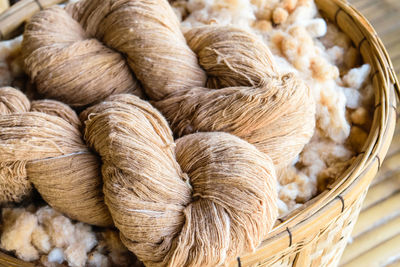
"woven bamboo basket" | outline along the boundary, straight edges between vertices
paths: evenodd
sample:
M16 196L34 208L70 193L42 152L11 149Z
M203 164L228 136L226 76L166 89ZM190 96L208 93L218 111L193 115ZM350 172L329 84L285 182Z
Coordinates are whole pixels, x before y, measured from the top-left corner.
M353 43L363 56L364 61L371 65L371 72L370 79L375 91L375 107L372 127L366 143L353 164L343 173L339 179L326 190L287 216L279 219L271 232L254 253L243 255L229 265L234 266L294 266L298 267L317 266L337 266L357 218L363 201L369 186L377 173L388 150L394 132L396 121L396 94L400 96L399 85L388 55L381 41L372 27L362 15L344 0L315 0L321 14L327 19L334 23L352 39ZM63 0L22 0L0 15L0 38L4 40L22 32L22 25L36 12L49 6L63 2ZM23 262L0 252L0 266L35 266L32 264Z

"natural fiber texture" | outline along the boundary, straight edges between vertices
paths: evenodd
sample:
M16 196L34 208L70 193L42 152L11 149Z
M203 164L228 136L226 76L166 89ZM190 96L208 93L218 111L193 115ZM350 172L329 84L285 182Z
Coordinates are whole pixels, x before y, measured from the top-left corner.
M294 74L278 74L269 49L254 36L241 30L230 27L207 26L190 30L185 35L191 48L198 54L201 66L206 70L209 78L208 82L211 87L223 89L193 88L177 92L170 95L165 99L154 103L157 108L161 110L171 124L172 129L177 136L199 131L222 131L231 133L242 138L255 145L259 150L268 154L276 165L285 167L298 155L314 133L315 121L315 105L312 93L302 80L298 79Z
M0 205L9 202L20 202L32 192L32 186L27 177L25 167L26 161L15 161L8 159L0 160ZM2 87L0 90L0 116L9 114L25 112L30 109L30 102L23 93L10 87Z
M112 224L111 218L105 205L101 190L102 184L98 160L87 148L82 139L78 128L79 120L74 111L64 104L51 101L36 101L32 103L32 109L36 112L29 112L25 109L6 115L0 116L0 161L3 180L8 181L24 181L24 190L14 190L15 195L11 200L22 199L30 185L29 180L33 183L41 195L50 205L74 219L78 219L84 222L104 226ZM24 103L24 107L29 106L29 100L21 93L15 89L7 88L0 91L3 96L18 95L22 98L13 105L8 105L14 107ZM68 120L61 118L68 116Z
M30 102L24 94L20 91L10 87L3 87L1 88L0 89L0 114L3 115L9 114L26 112L30 110Z
M126 0L90 0L80 2L69 7L73 16L91 36L95 36L109 47L126 55L129 65L142 84L148 96L156 100L163 99L167 94L204 84L206 77L203 70L199 67L196 56L187 45L181 32L179 22L171 7L166 0L142 0L138 1Z
M277 215L276 198L276 178L273 164L269 157L245 141L227 133L199 133L186 136L176 141L176 149L170 129L162 115L149 104L132 95L116 95L101 103L86 110L81 117L85 122L85 138L88 144L100 154L103 163L102 170L106 203L112 215L115 225L119 228L123 242L146 264L153 266L214 266L228 262L242 253L254 250L264 236L271 228Z
M358 155L356 162L329 190L320 195L317 199L305 205L303 210L295 212L284 218L282 223L277 225L258 249L254 253L240 256L238 260L242 266L308 266L326 264L335 265L339 259L358 214L364 194L384 158L394 130L396 101L394 92L400 89L389 58L386 51L376 33L366 19L346 1L338 0L315 0L316 4L325 17L339 26L352 40L360 50L366 62L371 64L373 76L371 77L375 91L377 105L375 109L374 121L370 136L365 147L365 152ZM29 0L22 0L18 8L12 8L4 13L0 20L0 27L3 34L8 33L26 21L32 10L39 10L38 2ZM0 253L0 264L17 266L32 266L29 264ZM44 6L52 1L41 2Z
M34 16L25 28L23 46L25 62L27 71L38 87L38 91L48 97L57 99L74 106L86 105L103 99L109 95L125 92L132 92L137 95L142 95L136 80L129 70L123 56L127 56L127 62L136 75L143 84L147 94L154 99L162 99L165 95L178 90L202 85L205 80L205 74L198 65L196 56L187 45L179 27L179 23L171 8L165 0L149 1L99 1L85 1L69 6L70 15L60 8L56 7L43 11ZM131 17L136 19L122 19Z
M42 112L51 115L59 117L70 123L73 126L78 129L81 127L81 122L75 112L70 108L66 105L60 102L52 100L48 100L46 99L44 100L40 100L32 101L31 106L31 111Z
M200 133L188 135L174 142L171 130L162 115L148 103L135 96L123 94L113 96L81 113L81 120L85 122L85 139L88 145L100 154L102 161L103 190L106 203L115 224L120 229L123 242L146 264L160 266L211 266L220 265L230 261L240 254L253 251L272 227L277 215L277 197L275 168L270 158L245 141L226 133ZM102 226L111 225L111 219L103 199L98 158L93 155L82 140L79 130L80 124L75 112L64 104L49 99L31 102L31 111L23 110L17 113L0 116L0 163L4 170L13 169L7 175L8 179L29 178L44 199L54 208L77 220ZM7 88L5 93L18 99L11 107L24 106L29 107L29 101L15 89Z
M306 85L292 74L279 74L274 64L272 55L267 46L250 33L228 26L207 26L191 29L183 37L177 18L166 0L151 1L147 0L134 1L130 0L84 0L68 6L67 10L71 15L59 8L54 8L37 13L26 27L23 44L26 64L30 75L36 82L40 92L74 105L81 101L86 105L116 92L107 87L107 81L124 91L125 86L117 86L113 77L107 76L110 72L107 64L122 62L118 53L107 53L115 62L98 51L94 58L86 52L108 47L126 56L128 64L143 86L148 96L167 118L175 134L179 136L199 131L225 131L245 139L270 156L276 165L286 166L297 156L313 134L315 125L315 108L314 99ZM85 84L96 84L97 95L93 94L93 89ZM208 88L221 89L216 91L205 88L206 84ZM121 75L116 81L123 80ZM79 81L79 86L72 85Z
M32 18L25 28L22 50L27 72L35 83L39 92L47 97L59 100L73 106L84 106L101 100L112 94L128 92L141 96L141 88L129 69L123 56L107 47L97 40L90 37L74 19L63 9L59 7L54 7L43 11L32 17Z
M208 88L221 88L235 86L257 86L262 80L276 76L277 70L271 52L265 44L254 35L232 26L204 26L191 29L186 32L185 37L190 47L198 56L200 65L206 72L208 77L207 84Z

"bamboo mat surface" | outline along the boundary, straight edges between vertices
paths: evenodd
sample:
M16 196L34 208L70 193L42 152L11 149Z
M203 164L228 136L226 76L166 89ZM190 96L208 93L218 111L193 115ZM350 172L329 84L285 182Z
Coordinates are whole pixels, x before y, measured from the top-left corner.
M395 267L400 267L400 123L397 123L395 135L389 151L383 164L381 169L370 188L367 195L361 212L352 234L352 242L348 244L342 258L341 263L341 267L382 267L386 266ZM400 73L400 0L349 0L372 24L385 45L386 48L390 55L398 77Z

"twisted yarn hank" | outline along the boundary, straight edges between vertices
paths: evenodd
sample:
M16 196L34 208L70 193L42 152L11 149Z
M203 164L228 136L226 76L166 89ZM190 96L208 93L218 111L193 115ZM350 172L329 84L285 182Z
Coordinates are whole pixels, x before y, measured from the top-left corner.
M8 99L9 114L0 115L0 174L2 187L12 191L12 193L2 192L0 196L8 201L21 201L31 189L32 182L43 198L54 208L66 214L70 217L84 222L101 226L108 226L112 224L111 218L104 202L101 190L102 183L101 179L98 159L89 151L83 142L79 129L80 123L78 118L74 111L64 104L49 100L41 100L30 103L26 96L14 88L0 88L0 99ZM18 186L10 187L7 183Z
M121 237L125 245L147 265L154 266L214 266L224 264L244 252L253 250L271 228L277 215L276 198L277 200L275 169L269 157L247 142L227 133L199 133L188 135L177 140L175 144L167 123L158 111L149 104L131 95L114 95L106 101L87 109L81 116L85 123L85 140L102 158L105 201L112 215L115 224L121 232Z
M304 82L291 73L283 74L278 74L270 50L254 36L248 33L229 26L205 26L189 30L185 35L189 45L198 55L200 64L206 71L209 76L208 84L214 89L202 87L192 88L174 93L162 100L152 102L168 119L175 134L179 136L199 131L222 131L231 133L244 139L253 144L261 151L268 154L278 168L287 166L293 161L313 135L315 126L315 102L311 92Z
M77 22L63 9L59 7L53 7L35 14L25 28L22 49L25 64L25 68L31 79L35 82L38 92L46 97L59 100L69 105L79 107L94 103L103 99L112 94L128 92L142 97L140 86L127 65L123 55L115 52L87 34Z

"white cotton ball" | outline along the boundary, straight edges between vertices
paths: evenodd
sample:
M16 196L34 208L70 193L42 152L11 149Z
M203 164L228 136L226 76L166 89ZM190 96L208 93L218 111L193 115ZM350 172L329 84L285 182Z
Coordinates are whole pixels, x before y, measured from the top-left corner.
M59 264L63 263L65 259L63 250L60 248L55 248L51 250L47 257L48 262L52 262L59 263Z
M39 226L33 231L32 236L32 244L42 253L47 253L50 251L51 247L50 238L48 234L47 234L42 226Z
M334 46L326 50L326 54L327 54L329 59L331 63L339 65L343 64L344 60L344 56L345 52L343 48L338 46Z
M290 24L296 24L313 19L316 15L317 13L317 9L314 2L312 1L313 2L308 4L310 5L304 6L300 6L295 9L290 15L288 18L287 23Z
M6 250L11 251L15 251L18 258L27 261L31 261L39 259L39 255L37 250L32 246L31 241L31 237L32 233L38 225L37 217L32 214L21 209L15 209L15 215L13 210L8 209L4 209L3 212L4 220L11 220L4 223L3 232L1 236L1 247Z
M74 225L72 224L70 219L61 215L60 215L53 218L45 224L45 227L47 231L51 238L52 244L57 247L65 247L75 242L74 227Z
M325 20L320 18L316 18L311 20L306 23L306 29L312 37L317 38L321 37L326 35L327 31L327 25Z
M342 88L336 85L335 81L330 81L317 85L321 87L320 94L320 101L317 105L317 125L318 129L320 129L323 136L328 137L332 140L338 143L342 143L346 140L349 135L350 131L350 125L346 117L346 102L347 100Z
M210 2L212 1L195 0L189 0L187 4L187 8L190 13L194 13L192 12L203 9L205 6L210 5Z
M296 183L290 183L286 185L283 185L281 189L278 194L279 194L279 199L280 199L286 203L290 203L290 202L295 200L298 194L299 190L299 189Z
M353 124L359 125L363 125L367 123L370 119L370 115L367 109L363 107L360 107L355 110L355 111L351 113L350 117Z
M277 202L278 212L280 217L282 217L289 213L289 209L286 203L280 199L278 197Z
M348 108L355 109L361 106L361 95L359 91L351 88L343 88L343 91L346 97L346 105Z
M52 218L57 216L61 214L57 212L49 206L45 206L40 208L35 213L38 219L38 222L41 224L45 224L49 222Z
M82 243L84 247L86 252L89 252L93 247L97 245L97 240L95 235L92 231L90 226L86 224L80 222L75 225L75 240L78 242Z
M284 9L280 7L279 7L275 9L274 10L272 14L272 18L274 23L276 24L280 24L285 23L289 15L287 11L287 10Z
M10 40L2 41L0 43L0 61L6 61L6 58L12 53L16 51L21 47L21 43L23 38L21 34L20 36Z
M343 78L343 82L349 87L356 89L360 89L362 85L366 80L370 72L370 66L369 64L365 64L360 67L351 69Z
M87 258L86 250L85 248L85 244L83 243L78 243L80 242L69 245L65 251L64 250L65 257L70 267L82 267L85 265Z
M20 259L26 261L33 261L39 259L39 254L37 250L31 245L27 245L25 246L19 247L16 251L16 256Z

